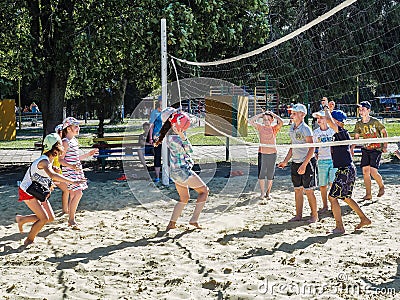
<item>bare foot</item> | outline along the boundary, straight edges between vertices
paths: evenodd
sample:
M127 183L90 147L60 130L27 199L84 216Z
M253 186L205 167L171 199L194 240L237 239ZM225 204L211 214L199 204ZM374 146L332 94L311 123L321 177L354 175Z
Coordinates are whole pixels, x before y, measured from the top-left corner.
M169 224L168 224L166 229L167 231L171 229L175 229L176 227L176 222L172 221L170 221Z
M343 234L345 233L345 229L343 228L337 228L333 229L330 233L335 234Z
M189 224L197 228L198 229L202 229L202 227L197 223L199 222L189 222Z
M271 198L269 194L266 194L264 198L266 199L264 200L271 200Z
M322 208L317 212L321 213L324 213L328 211L329 210L328 207L324 207Z
M79 224L75 222L77 221L71 221L73 222L68 221L68 226L71 227L72 230L80 230L79 225Z
M368 218L361 220L361 221L355 228L355 230L362 228L364 226L370 225L372 223L371 220L370 220Z
M379 193L378 191L377 197L380 197L384 195L385 191L385 190L384 186L383 186L379 188Z
M266 195L267 194L261 193L259 197L260 199L264 199L264 198Z
M307 222L307 223L312 224L312 223L316 223L319 219L318 217L310 217L310 218Z
M68 215L69 214L68 209L62 209L62 213Z
M27 246L34 243L35 242L29 239L27 237L25 241L24 240L24 245Z
M15 218L18 225L19 232L21 233L25 232L23 230L23 224L20 222L22 217L21 215L16 215L16 216Z
M372 195L366 195L361 199L366 200L372 200Z
M301 221L302 217L298 216L296 216L292 218L288 221L290 222Z

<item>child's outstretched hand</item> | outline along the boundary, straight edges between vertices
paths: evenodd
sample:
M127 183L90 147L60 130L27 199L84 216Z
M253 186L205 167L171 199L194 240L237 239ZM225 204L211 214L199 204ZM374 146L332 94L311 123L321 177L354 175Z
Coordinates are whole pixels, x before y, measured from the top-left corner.
M89 156L92 156L100 154L99 153L99 149L97 148L95 148L93 149L88 152Z
M287 166L287 163L283 161L284 162L280 162L277 166L278 168L283 169Z

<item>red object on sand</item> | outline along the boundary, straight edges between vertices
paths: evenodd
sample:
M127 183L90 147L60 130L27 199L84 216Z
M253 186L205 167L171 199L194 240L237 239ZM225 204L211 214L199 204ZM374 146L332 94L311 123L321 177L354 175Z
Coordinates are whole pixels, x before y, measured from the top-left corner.
M123 181L127 180L126 176L124 173L123 175L115 180L119 181Z
M240 176L244 175L244 172L240 170L235 170L230 172L230 177L233 177Z
M183 131L187 130L190 126L190 120L189 116L185 113L182 112L176 113L171 120L171 123L176 125L174 126L179 130L183 130Z

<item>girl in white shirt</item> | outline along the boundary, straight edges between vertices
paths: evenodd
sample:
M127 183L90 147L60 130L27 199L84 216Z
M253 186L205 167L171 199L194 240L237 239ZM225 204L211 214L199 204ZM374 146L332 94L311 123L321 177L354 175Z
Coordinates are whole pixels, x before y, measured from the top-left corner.
M65 177L57 173L53 169L52 164L55 158L62 154L64 150L62 144L61 139L58 134L53 133L46 136L43 142L44 151L45 153L33 162L27 171L19 187L19 201L24 203L31 209L34 214L28 215L17 215L16 218L20 232L23 233L23 225L26 223L33 222L31 229L24 243L26 246L33 243L35 238L45 224L54 220L54 213L49 201L48 202L49 195L45 201L41 202L26 191L32 183L32 177L42 185L48 185L51 189L53 185L52 180L73 184L81 183L86 181L86 179L72 180Z

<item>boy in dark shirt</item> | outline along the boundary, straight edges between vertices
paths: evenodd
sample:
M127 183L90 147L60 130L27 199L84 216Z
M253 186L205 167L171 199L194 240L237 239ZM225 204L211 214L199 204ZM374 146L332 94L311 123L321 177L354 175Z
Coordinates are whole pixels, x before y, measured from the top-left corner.
M371 224L371 221L368 219L359 206L351 197L356 177L356 169L353 163L349 145L344 145L340 146L332 146L331 149L333 164L338 170L335 175L335 178L329 193L329 198L332 210L336 223L336 227L331 233L342 234L345 232L342 220L341 210L338 199L341 199L347 203L352 210L356 212L360 219L360 222L355 229L359 229L364 226ZM347 130L344 129L344 120L347 118L345 113L340 110L329 111L329 109L326 105L324 108L325 113L325 117L329 126L334 130L333 141L350 140L350 136Z

